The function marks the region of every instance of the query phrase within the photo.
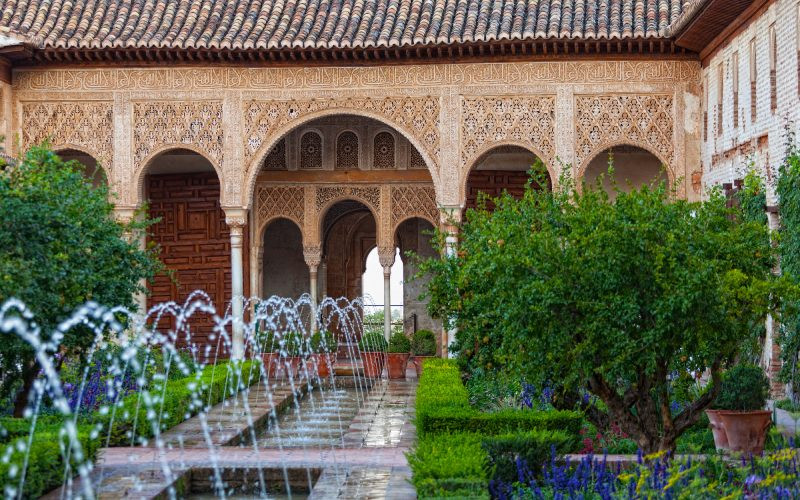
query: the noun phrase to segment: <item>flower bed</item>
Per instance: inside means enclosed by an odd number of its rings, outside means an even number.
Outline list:
[[[459,370],[453,361],[435,358],[426,361],[417,391],[416,408],[416,425],[420,440],[408,457],[413,474],[412,481],[420,498],[443,497],[464,497],[477,498],[488,497],[490,481],[511,481],[516,475],[516,463],[518,459],[534,464],[546,462],[553,448],[560,453],[574,451],[578,441],[577,436],[582,424],[582,416],[577,412],[521,410],[506,410],[493,413],[482,413],[470,407],[467,391],[462,383]]]
[[[797,449],[783,449],[758,458],[731,462],[715,456],[704,460],[693,460],[690,456],[675,461],[662,452],[644,458],[640,453],[636,467],[623,469],[609,466],[602,457],[588,455],[578,463],[558,464],[555,455],[541,471],[533,469],[523,462],[517,462],[517,479],[512,481],[494,481],[491,485],[491,496],[499,499],[592,498],[605,499],[628,498],[694,498],[705,499],[728,498],[800,498],[800,484],[797,480],[799,458]]]
[[[228,362],[209,366],[188,377],[154,384],[145,391],[140,391],[122,398],[114,409],[105,407],[78,419],[77,434],[85,459],[77,462],[70,451],[62,416],[42,416],[38,418],[30,447],[22,497],[35,498],[57,487],[80,466],[94,460],[98,448],[105,446],[125,446],[133,444],[144,444],[154,435],[175,425],[237,393],[259,378],[260,371],[254,361],[243,362],[239,373]],[[0,418],[0,484],[4,485],[3,496],[16,497],[23,469],[32,420],[17,418]],[[148,412],[157,408],[160,419],[148,418]],[[70,471],[66,470],[66,459],[70,457]]]

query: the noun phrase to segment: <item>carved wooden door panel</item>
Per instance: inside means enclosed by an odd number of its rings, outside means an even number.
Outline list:
[[[161,219],[151,227],[148,239],[161,247],[160,257],[167,268],[174,273],[172,278],[166,275],[159,275],[150,287],[151,293],[148,299],[148,307],[161,302],[172,301],[182,305],[191,292],[198,289],[206,292],[213,301],[220,316],[226,312],[231,296],[230,234],[219,201],[220,187],[215,172],[204,173],[149,175],[146,183],[150,217]],[[192,340],[199,345],[210,342],[209,336],[213,330],[213,318],[209,315],[196,315],[191,322]],[[245,297],[249,289],[247,229],[245,232],[243,251]],[[158,324],[161,329],[174,328],[174,319],[170,318]],[[185,345],[185,339],[179,339],[179,345]]]

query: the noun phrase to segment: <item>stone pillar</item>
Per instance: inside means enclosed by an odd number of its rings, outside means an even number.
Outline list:
[[[240,360],[244,357],[243,314],[243,265],[242,258],[243,234],[246,223],[246,209],[225,209],[226,222],[230,229],[231,251],[232,298],[231,296],[232,317],[231,360]]]
[[[311,333],[316,332],[318,323],[317,318],[318,294],[318,271],[321,260],[321,250],[320,246],[303,246],[303,253],[304,259],[309,268],[309,275],[310,279],[309,288],[310,302],[311,310],[310,327]]]
[[[395,246],[390,247],[379,247],[378,254],[380,263],[383,268],[384,284],[384,332],[387,342],[391,335],[391,286],[390,282],[391,276],[391,269],[394,263],[395,257]]]
[[[114,206],[114,215],[117,221],[123,224],[130,224],[136,215],[136,208],[128,206]],[[143,250],[146,246],[146,238],[143,232],[137,234],[129,229],[124,232],[124,238],[130,243],[138,244],[139,248]],[[147,298],[144,292],[135,293],[134,300],[139,314],[145,315],[147,311]],[[144,290],[147,286],[145,278],[140,281],[140,285]]]
[[[768,315],[766,321],[766,335],[764,345],[762,352],[762,364],[767,374],[770,381],[770,396],[774,399],[780,399],[786,395],[786,386],[779,380],[779,376],[782,366],[780,357],[781,353],[780,345],[778,342],[778,336],[780,329],[780,324],[773,315]],[[768,218],[768,224],[771,231],[777,231],[780,227],[780,220],[779,215],[776,210],[768,210],[767,214]],[[780,262],[773,271],[777,274],[780,274]]]
[[[456,256],[458,241],[459,225],[463,211],[463,207],[459,206],[440,206],[440,222],[442,230],[446,233],[445,242],[445,253],[444,258],[451,258]],[[442,357],[450,357],[450,348],[454,341],[457,330],[454,326],[449,330],[443,329],[442,336]]]

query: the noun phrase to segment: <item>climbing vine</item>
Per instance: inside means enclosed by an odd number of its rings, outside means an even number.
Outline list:
[[[793,282],[800,283],[800,150],[790,133],[788,142],[787,155],[779,170],[779,176],[776,188],[781,222],[779,237],[779,246],[782,273]],[[781,376],[784,381],[791,383],[793,392],[797,397],[800,386],[797,382],[800,375],[798,371],[798,356],[800,352],[800,316],[797,312],[797,305],[787,301],[784,306],[780,339],[781,355],[783,363]]]
[[[748,222],[756,222],[764,224],[768,223],[766,212],[766,192],[764,179],[755,168],[754,164],[751,162],[748,170],[744,177],[742,187],[736,194],[742,213],[742,217]]]

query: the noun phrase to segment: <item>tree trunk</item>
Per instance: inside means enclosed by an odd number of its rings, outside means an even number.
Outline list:
[[[22,373],[23,385],[20,391],[17,395],[14,402],[13,416],[19,418],[23,417],[26,406],[27,407],[31,390],[36,377],[36,368],[37,364],[34,361],[34,363],[25,368]]]

